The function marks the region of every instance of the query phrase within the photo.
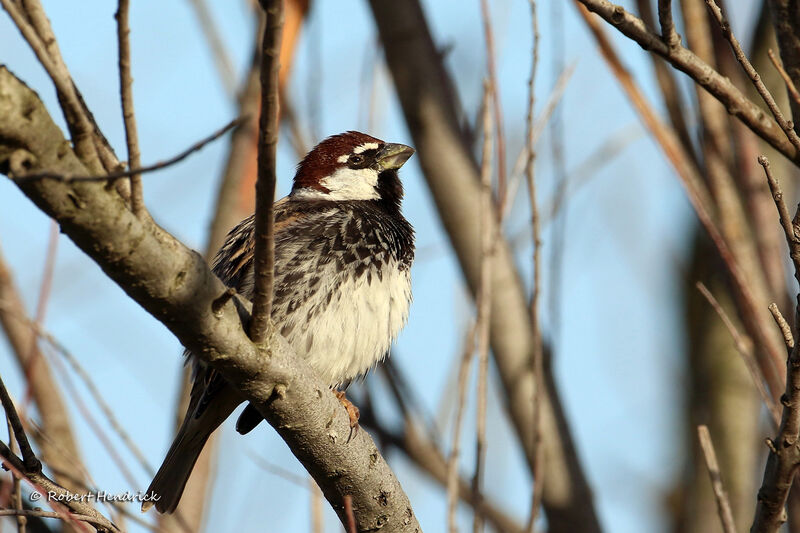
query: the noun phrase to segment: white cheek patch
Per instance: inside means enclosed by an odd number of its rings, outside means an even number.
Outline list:
[[[356,147],[353,151],[353,153],[358,154],[362,153],[367,150],[377,150],[379,147],[378,143],[366,143]]]
[[[376,170],[369,168],[358,169],[340,168],[330,175],[320,180],[320,185],[331,191],[324,196],[331,200],[365,200],[378,199],[379,195],[375,188],[378,181],[378,173]]]

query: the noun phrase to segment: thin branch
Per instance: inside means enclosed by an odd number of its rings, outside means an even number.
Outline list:
[[[129,8],[130,0],[119,0],[118,9],[115,15],[117,22],[118,52],[118,58],[121,104],[125,130],[128,155],[128,168],[135,172],[141,165],[141,161],[137,127],[135,118],[133,94],[132,87],[130,39],[129,16]],[[141,174],[135,173],[130,176],[130,198],[132,211],[139,217],[143,216],[145,210],[144,206]]]
[[[709,431],[707,426],[703,425],[698,425],[697,430],[698,436],[705,460],[717,505],[722,526],[725,533],[736,533],[736,529],[729,499],[722,482],[720,470]]]
[[[697,282],[696,287],[713,308],[720,318],[733,339],[735,347],[742,358],[761,397],[770,414],[775,427],[777,428],[780,423],[780,411],[772,396],[768,393],[765,383],[764,377],[758,365],[750,339],[742,335],[738,330],[728,315],[716,299],[702,282]]]
[[[705,0],[706,4],[717,21],[721,29],[723,34],[730,44],[735,56],[759,93],[782,130],[797,152],[800,153],[800,138],[794,130],[793,124],[785,119],[772,95],[763,82],[760,76],[747,58],[737,39],[733,34],[728,21],[723,14],[720,8],[714,0]]]
[[[777,305],[774,302],[770,304],[769,309],[782,334],[788,350],[791,351],[794,347],[794,339],[792,333],[791,328],[781,313]]]
[[[680,37],[676,31],[672,15],[672,11],[671,0],[658,0],[658,17],[661,30],[661,36],[665,44],[671,48],[676,47],[680,45]]]
[[[283,0],[259,0],[267,18],[264,33],[261,51],[261,111],[259,125],[258,156],[258,176],[256,184],[254,284],[253,299],[253,312],[249,329],[250,338],[257,344],[265,340],[267,332],[267,324],[270,320],[273,294],[274,263],[273,206],[276,183],[276,155],[279,127],[279,59],[283,20]]]
[[[539,36],[536,0],[530,0],[532,44],[531,67],[528,85],[528,99],[526,123],[527,129],[527,144],[528,152],[525,169],[531,214],[531,224],[533,244],[533,267],[534,273],[533,288],[530,306],[531,329],[534,343],[533,347],[532,362],[535,384],[532,401],[533,405],[531,427],[535,458],[532,471],[534,481],[527,530],[533,533],[543,491],[542,473],[543,449],[541,445],[540,423],[541,413],[541,398],[543,383],[543,344],[539,321],[539,303],[541,284],[541,249],[540,224],[535,177],[535,149],[534,126],[535,94],[535,78],[538,61],[538,52]]]
[[[11,494],[8,496],[16,510],[23,510],[22,495],[20,484],[20,478],[12,472]],[[10,417],[6,412],[6,419],[9,438],[10,450],[13,454],[18,452],[18,448]],[[27,521],[26,517],[17,514],[17,525],[18,533],[25,533]]]
[[[779,60],[771,49],[769,49],[768,54],[769,58],[784,81],[789,92],[792,98],[796,104],[800,105],[800,94],[791,78],[786,71]]]
[[[506,198],[506,169],[505,144],[503,116],[496,70],[496,54],[489,5],[487,0],[480,0],[481,6],[481,14],[486,48],[488,77],[492,88],[491,104],[493,109],[496,144],[497,166],[497,186],[498,212],[503,212],[503,204]]]
[[[800,432],[800,355],[799,344],[795,344],[788,359],[785,391],[781,399],[783,410],[778,435],[772,440],[766,440],[771,452],[768,456],[761,487],[758,492],[758,500],[751,533],[776,533],[786,520],[785,505],[797,471],[800,464],[800,448],[798,448],[798,436]],[[796,224],[789,218],[788,211],[777,183],[770,171],[768,159],[761,155],[758,162],[763,166],[768,181],[773,192],[773,197],[785,235],[795,272],[795,277],[800,284],[800,240],[797,235]],[[795,315],[800,318],[800,297]],[[795,221],[800,215],[800,208],[795,215]]]
[[[446,472],[447,516],[448,532],[455,533],[459,531],[456,519],[456,515],[459,498],[459,466],[461,431],[466,399],[466,391],[470,368],[476,340],[476,324],[472,324],[468,329],[464,343],[463,351],[459,365],[457,385],[456,412],[453,428],[451,449],[447,459]]]
[[[769,161],[766,156],[761,155],[758,159],[759,164],[763,167],[778,213],[781,226],[784,232],[785,237],[790,247],[790,251],[794,253],[793,243],[796,243],[798,238],[795,232],[792,219],[790,215],[783,196],[784,196],[779,184],[772,174]]]
[[[783,379],[783,363],[785,356],[773,340],[765,325],[766,320],[758,310],[762,308],[757,302],[750,284],[736,258],[722,234],[714,217],[708,192],[672,129],[662,123],[620,59],[596,18],[592,17],[588,10],[582,4],[579,10],[596,39],[601,52],[646,126],[660,146],[683,183],[690,201],[698,218],[717,249],[730,274],[738,296],[741,300],[740,308],[746,325],[751,328],[750,333],[767,355],[767,359],[760,363],[771,393],[776,396]],[[584,5],[588,2],[581,0]]]
[[[755,133],[792,161],[800,162],[800,153],[781,130],[780,126],[764,114],[762,109],[750,100],[728,79],[713,69],[689,50],[681,46],[669,47],[660,37],[649,30],[642,20],[627,12],[623,7],[606,0],[577,0],[587,8],[600,16],[619,31],[637,43],[643,48],[662,57],[676,68],[686,73],[696,82],[717,98],[725,107],[730,114],[735,116],[751,129]]]
[[[494,252],[494,244],[496,228],[494,212],[492,208],[492,157],[494,134],[489,103],[492,99],[496,89],[491,80],[486,80],[485,87],[482,125],[483,133],[483,143],[481,169],[481,201],[480,206],[481,232],[481,261],[480,284],[477,300],[476,330],[478,354],[477,406],[476,411],[476,442],[475,469],[472,485],[474,495],[477,499],[480,494],[487,446],[486,439],[486,422],[490,329],[492,265]],[[479,513],[474,514],[473,533],[483,532],[483,516]]]
[[[42,466],[40,462],[36,457],[25,434],[23,426],[15,407],[5,386],[0,377],[0,399],[10,425],[13,430],[14,437],[19,446],[23,462],[26,472],[36,472],[41,471]]]
[[[74,175],[66,174],[50,171],[38,172],[10,177],[16,182],[47,179],[66,183],[81,182],[102,182],[131,176],[136,173],[143,174],[161,170],[180,162],[195,152],[200,150],[210,143],[216,140],[232,129],[244,123],[248,117],[238,117],[213,133],[197,142],[173,157],[135,170],[128,170],[110,173],[100,176]]]

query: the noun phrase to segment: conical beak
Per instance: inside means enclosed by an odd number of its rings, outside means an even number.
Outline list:
[[[377,162],[381,170],[394,170],[398,169],[414,154],[415,150],[407,145],[392,143],[386,143],[377,156]]]

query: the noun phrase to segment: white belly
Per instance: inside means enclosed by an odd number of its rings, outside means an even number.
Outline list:
[[[291,314],[292,328],[285,336],[298,355],[307,359],[311,365],[327,383],[336,386],[361,376],[384,357],[407,320],[411,298],[410,269],[400,270],[392,263],[381,266],[381,278],[377,274],[377,267],[371,267],[359,277],[348,274],[339,274],[340,285],[321,286],[316,293]],[[336,275],[326,276],[321,279],[335,280]],[[330,303],[325,303],[330,293]]]

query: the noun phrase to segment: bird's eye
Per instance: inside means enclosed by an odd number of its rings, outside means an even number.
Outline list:
[[[364,156],[363,156],[359,154],[352,154],[349,158],[349,162],[352,164],[356,165],[360,164],[364,162]]]

